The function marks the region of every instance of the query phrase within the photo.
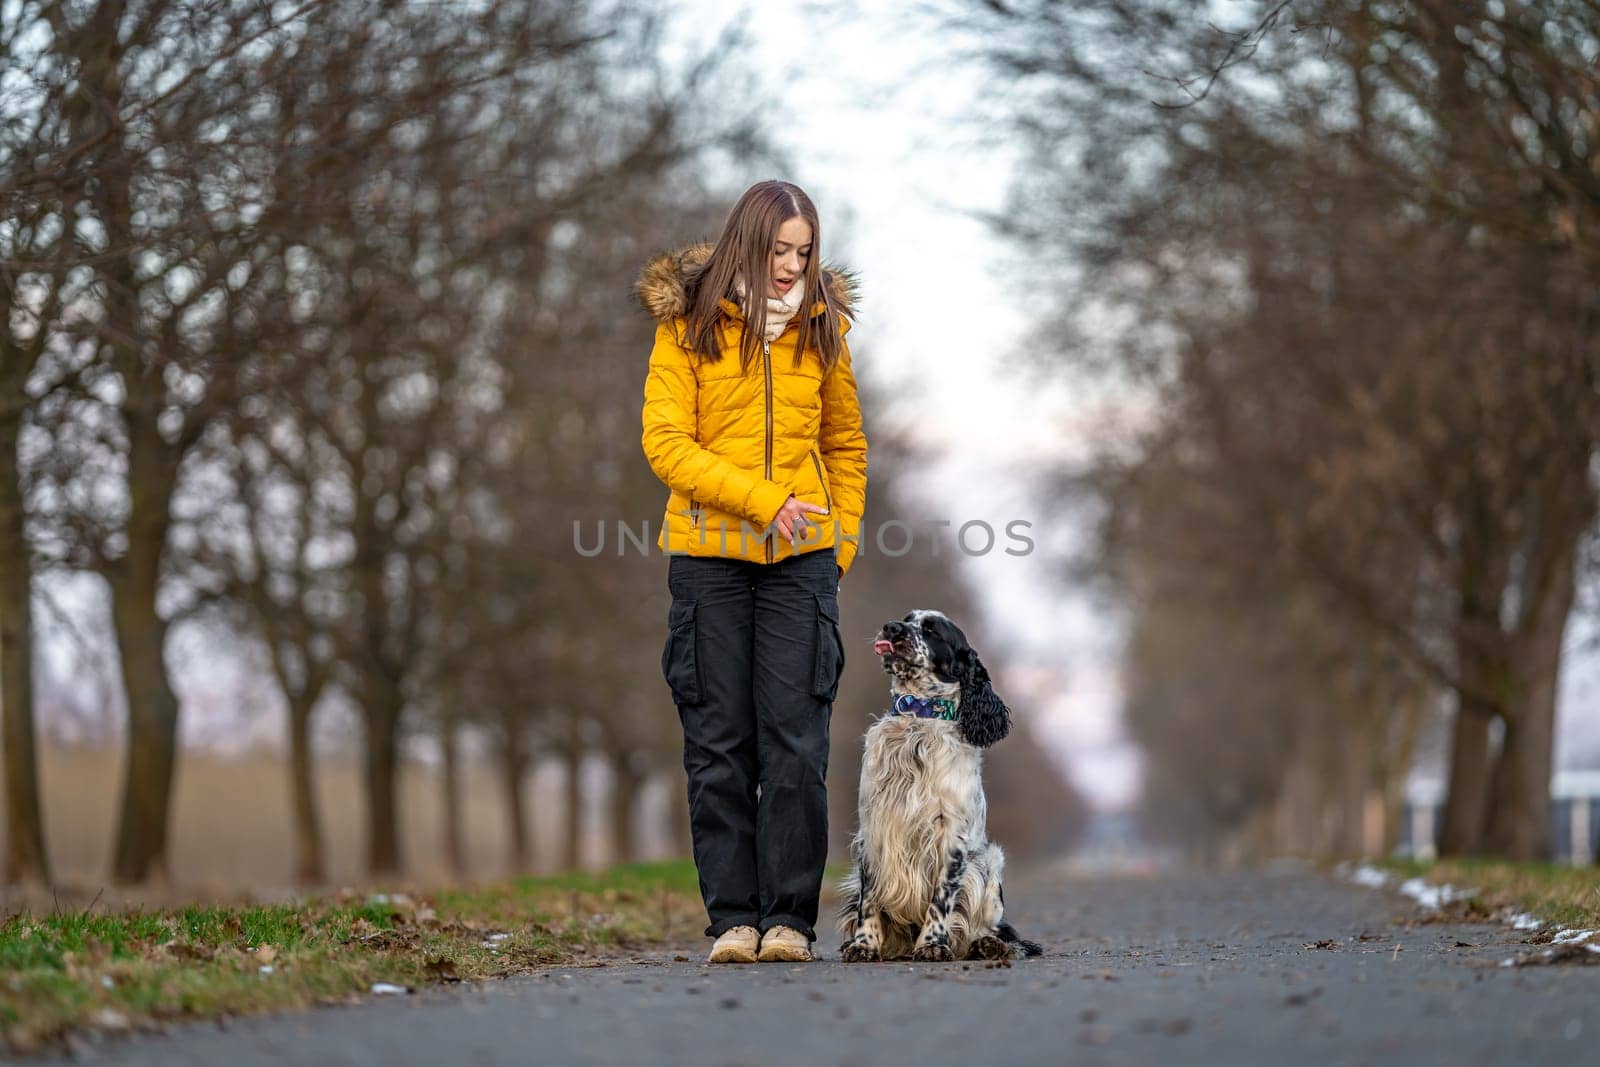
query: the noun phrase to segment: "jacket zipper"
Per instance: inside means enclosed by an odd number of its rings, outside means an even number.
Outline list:
[[[763,339],[763,352],[766,408],[765,413],[765,476],[770,481],[772,477],[772,442],[773,432],[772,409],[772,381],[770,351],[770,341]],[[771,537],[766,539],[766,562],[770,564],[773,560],[773,545]]]
[[[815,449],[810,449],[810,454],[817,472],[819,478],[819,482],[823,489],[825,500],[825,504],[831,516],[831,499],[820,461]]]

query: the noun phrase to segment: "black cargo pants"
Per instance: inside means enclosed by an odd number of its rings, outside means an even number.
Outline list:
[[[671,555],[669,562],[669,628],[661,663],[682,722],[694,856],[713,937],[741,924],[764,931],[785,924],[812,939],[827,848],[826,776],[829,719],[844,661],[837,601],[836,551],[831,547],[802,553],[771,564],[733,559]]]

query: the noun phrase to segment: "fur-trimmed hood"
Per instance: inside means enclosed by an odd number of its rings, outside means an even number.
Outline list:
[[[635,283],[634,290],[643,308],[659,322],[668,322],[688,313],[687,286],[694,273],[709,259],[715,245],[707,242],[692,245],[676,252],[662,253],[650,259]],[[821,269],[822,280],[832,298],[836,308],[847,320],[855,317],[859,288],[856,272],[826,262]],[[821,300],[813,302],[811,313],[814,317],[825,309]],[[725,301],[723,306],[733,308],[731,302]]]

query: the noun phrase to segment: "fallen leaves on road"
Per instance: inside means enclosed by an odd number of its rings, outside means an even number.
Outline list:
[[[1483,924],[1497,921],[1496,909],[1475,895],[1457,899],[1449,900],[1420,916],[1409,916],[1397,921],[1405,927],[1442,924]]]
[[[1340,948],[1339,943],[1335,940],[1330,938],[1311,942],[1304,943],[1302,947],[1307,950],[1334,950]]]

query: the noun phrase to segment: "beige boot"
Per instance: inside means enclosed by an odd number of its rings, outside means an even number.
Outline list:
[[[757,961],[757,952],[760,935],[756,928],[748,925],[741,925],[729,929],[718,937],[708,957],[709,963],[753,963]]]
[[[782,924],[768,930],[762,938],[758,957],[761,962],[808,962],[814,959],[809,947],[809,940],[801,933]]]

